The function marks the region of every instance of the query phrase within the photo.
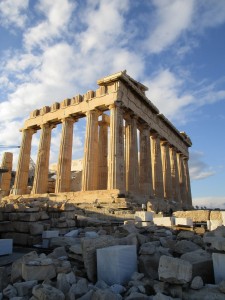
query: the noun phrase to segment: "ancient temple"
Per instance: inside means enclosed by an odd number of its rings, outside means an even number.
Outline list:
[[[32,112],[29,119],[25,121],[22,131],[22,140],[16,176],[13,191],[14,195],[28,194],[28,176],[32,137],[39,129],[41,132],[33,186],[31,192],[32,196],[48,193],[48,182],[49,160],[51,140],[51,132],[54,127],[61,123],[62,129],[55,187],[55,194],[64,193],[72,194],[75,200],[78,194],[79,199],[88,195],[90,201],[98,200],[98,195],[113,196],[114,199],[122,197],[143,203],[150,201],[154,207],[161,209],[165,207],[182,208],[190,208],[192,204],[188,163],[189,154],[188,149],[191,145],[191,139],[183,132],[179,132],[170,122],[153,104],[146,96],[147,87],[130,77],[124,71],[103,78],[97,81],[99,87],[96,91],[90,90],[85,95],[77,95],[71,99],[66,99],[60,103],[54,103],[51,107],[47,106]],[[72,192],[71,187],[71,172],[73,128],[75,122],[86,116],[86,131],[83,162],[82,183],[81,192]]]

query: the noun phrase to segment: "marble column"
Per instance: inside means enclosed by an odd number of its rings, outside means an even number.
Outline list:
[[[175,148],[171,146],[170,149],[170,158],[171,170],[172,184],[172,188],[173,194],[172,192],[172,197],[175,202],[179,203],[181,202],[180,193],[179,177],[177,161],[177,152]]]
[[[127,120],[126,119],[125,132],[125,143],[126,141],[125,147],[126,155],[125,153],[126,159],[126,189],[128,192],[137,193],[139,192],[139,174],[138,159],[138,155],[137,134],[137,118],[134,116],[129,116]]]
[[[11,175],[12,171],[13,153],[9,152],[5,152],[3,156],[1,168],[9,170],[6,172],[1,174],[2,177],[1,178],[0,182],[1,194],[4,196],[9,195],[10,191]]]
[[[188,208],[189,206],[189,209],[192,205],[191,187],[190,182],[189,170],[188,163],[188,157],[184,156],[183,159],[184,169],[184,173],[186,185],[186,196],[187,194],[186,201],[187,201],[186,203]]]
[[[187,197],[186,192],[186,186],[184,170],[183,158],[183,154],[181,153],[177,153],[178,168],[179,176],[180,193],[181,197],[181,202],[182,208],[186,208]]]
[[[161,146],[162,164],[163,180],[164,194],[164,198],[167,200],[172,200],[172,186],[171,169],[169,151],[169,145],[167,141],[161,141]]]
[[[153,189],[155,197],[162,199],[164,198],[163,178],[162,169],[161,151],[160,142],[160,138],[158,134],[156,133],[151,133],[151,144],[152,164],[152,169],[153,185]]]
[[[91,110],[86,113],[87,118],[86,127],[86,132],[84,150],[83,168],[82,177],[82,191],[97,190],[98,188],[98,118],[100,114],[98,110]]]
[[[140,193],[143,195],[147,195],[148,197],[153,198],[154,194],[153,195],[152,176],[152,171],[151,152],[151,148],[150,131],[150,127],[147,125],[143,125],[141,126],[140,127],[140,159],[139,178],[140,186],[139,184],[140,189]]]
[[[108,172],[108,189],[119,189],[121,194],[125,192],[125,180],[124,147],[124,140],[123,117],[123,112],[119,105],[114,104],[109,106],[110,112],[110,139],[109,143],[110,147],[109,151]]]
[[[62,131],[60,145],[58,162],[57,167],[57,173],[56,180],[55,193],[65,192],[69,192],[70,191],[71,181],[71,169],[72,155],[73,133],[73,125],[75,121],[73,118],[69,117],[62,119]]]
[[[14,184],[13,193],[14,194],[16,195],[27,194],[27,188],[29,172],[30,157],[31,149],[32,136],[36,131],[32,129],[29,128],[22,131],[23,135],[20,150],[16,175]]]
[[[38,152],[34,178],[33,186],[32,190],[32,194],[38,194],[47,193],[48,187],[48,183],[49,163],[50,149],[51,137],[51,133],[53,126],[54,125],[48,124],[44,124],[42,125],[41,126],[41,133]]]
[[[98,160],[99,164],[98,167],[99,171],[98,174],[98,189],[101,190],[105,190],[107,189],[108,171],[108,128],[109,124],[107,120],[108,116],[103,114],[102,117],[102,121],[98,121],[99,127],[99,144],[98,151],[99,155]]]

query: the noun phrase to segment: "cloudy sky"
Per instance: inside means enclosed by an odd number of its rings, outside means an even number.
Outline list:
[[[192,138],[193,146],[190,150],[190,169],[193,200],[196,205],[222,206],[225,202],[225,53],[225,0],[71,0],[0,0],[0,111],[1,115],[0,128],[0,145],[20,145],[21,135],[19,131],[31,111],[75,95],[84,93],[88,90],[97,88],[96,81],[106,75],[126,69],[128,74],[149,87],[148,97],[169,120],[181,131],[185,131]],[[75,124],[73,158],[82,158],[85,123],[83,119]],[[57,161],[60,125],[53,132],[51,158],[51,162]],[[39,135],[35,134],[32,146],[32,157],[35,162]],[[0,148],[0,152],[13,151],[15,166],[18,155],[18,149],[10,148]]]

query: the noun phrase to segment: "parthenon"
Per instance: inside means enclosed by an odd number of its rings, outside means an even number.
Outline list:
[[[151,202],[154,208],[190,208],[192,204],[188,163],[189,154],[188,149],[191,145],[191,139],[183,132],[179,132],[171,123],[153,104],[146,96],[147,87],[128,76],[125,70],[98,80],[98,87],[97,91],[89,90],[85,95],[77,95],[71,99],[67,99],[33,111],[22,129],[22,139],[15,181],[12,193],[16,195],[23,195],[28,193],[28,176],[32,138],[37,131],[41,130],[33,186],[31,192],[31,196],[48,193],[48,183],[49,161],[52,129],[61,123],[62,127],[61,140],[57,168],[55,188],[55,193],[73,193],[74,197],[88,194],[91,201],[95,201],[102,192],[106,195],[115,195],[119,199],[120,197],[132,199],[141,203]],[[80,192],[71,191],[71,169],[73,141],[73,124],[86,116],[86,130],[83,161],[82,184]]]

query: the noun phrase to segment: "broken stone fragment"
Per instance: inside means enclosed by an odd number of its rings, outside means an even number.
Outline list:
[[[34,287],[32,291],[33,295],[39,300],[64,300],[65,298],[65,296],[62,291],[59,290],[49,285],[45,284],[39,284]]]
[[[22,278],[27,281],[32,280],[38,280],[51,279],[55,277],[56,277],[56,269],[54,264],[42,265],[31,265],[24,263],[22,265]]]
[[[191,283],[191,289],[198,290],[202,288],[204,284],[202,278],[199,276],[195,276],[197,277],[194,277]]]
[[[188,262],[181,259],[162,255],[160,259],[159,264],[158,275],[159,273],[159,279],[173,284],[184,284],[190,282],[192,278],[192,265]]]

